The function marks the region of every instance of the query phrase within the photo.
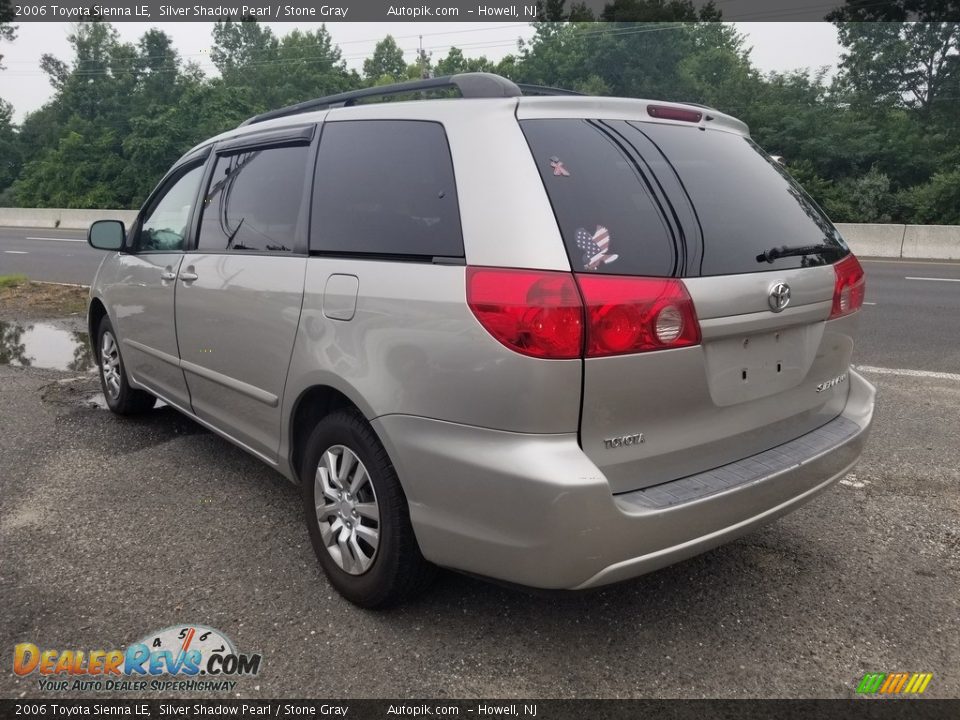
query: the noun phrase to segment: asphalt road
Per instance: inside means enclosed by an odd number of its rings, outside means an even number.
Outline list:
[[[95,250],[86,243],[84,231],[43,228],[10,228],[0,227],[0,275],[22,273],[35,280],[66,283],[90,284],[104,255],[103,251]]]
[[[926,697],[960,697],[960,383],[957,348],[960,333],[960,283],[904,279],[908,276],[960,278],[960,265],[866,262],[869,286],[856,362],[908,373],[866,372],[878,386],[879,410],[867,449],[855,473],[802,509],[731,544],[628,583],[581,594],[529,594],[446,572],[423,600],[379,615],[355,609],[331,590],[316,562],[302,523],[298,491],[258,461],[166,407],[136,419],[121,419],[91,405],[93,378],[41,369],[0,366],[0,632],[7,647],[27,641],[49,648],[120,648],[161,627],[195,622],[221,629],[242,651],[263,653],[262,673],[237,685],[235,695],[254,697],[850,697],[864,672],[933,672]],[[38,691],[36,676],[16,678],[8,664],[0,675],[0,697],[59,696]]]
[[[960,263],[861,259],[867,279],[866,306],[861,314],[860,329],[853,360],[860,364],[956,373],[960,373]]]
[[[0,629],[8,653],[15,642],[33,642],[44,648],[120,648],[154,630],[193,621],[225,631],[243,652],[261,651],[264,664],[259,677],[240,682],[234,692],[245,697],[850,697],[864,672],[921,671],[935,673],[926,696],[960,697],[960,495],[959,380],[877,375],[881,407],[867,451],[854,475],[790,516],[717,550],[627,583],[583,594],[532,595],[447,572],[422,601],[382,614],[357,610],[332,591],[315,561],[303,524],[297,490],[253,458],[167,408],[138,419],[122,419],[81,402],[92,390],[58,372],[0,366],[0,484]],[[21,680],[9,671],[9,660],[0,677],[0,697],[58,696],[38,691],[36,675]]]

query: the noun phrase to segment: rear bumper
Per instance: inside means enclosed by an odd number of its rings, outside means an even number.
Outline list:
[[[483,429],[398,414],[379,418],[373,422],[396,466],[409,501],[412,522],[424,556],[436,564],[523,585],[557,589],[582,589],[624,580],[687,558],[730,540],[799,507],[843,476],[858,461],[873,419],[875,389],[857,373],[850,371],[850,389],[844,412],[829,424],[792,442],[716,470],[632,493],[612,495],[606,478],[580,449],[575,434],[531,435]]]

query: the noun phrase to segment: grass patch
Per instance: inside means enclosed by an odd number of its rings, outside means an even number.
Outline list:
[[[85,315],[89,291],[86,287],[60,285],[49,283],[34,282],[22,275],[0,276],[0,319],[28,320],[32,319],[59,318],[77,315]]]
[[[13,288],[28,282],[27,276],[20,274],[12,274],[8,275],[0,275],[0,289],[7,288]]]

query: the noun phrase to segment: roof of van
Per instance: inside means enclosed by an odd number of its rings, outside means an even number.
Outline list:
[[[562,89],[516,84],[502,77],[487,73],[463,73],[458,75],[363,89],[315,99],[252,117],[239,126],[202,142],[189,151],[185,157],[210,144],[227,139],[290,126],[312,124],[335,119],[399,119],[432,120],[448,123],[463,115],[473,116],[487,107],[514,106],[517,119],[552,118],[617,119],[699,126],[703,129],[719,129],[747,136],[750,131],[745,123],[713,108],[695,104],[630,98],[589,96]],[[463,97],[425,99],[399,102],[358,102],[363,99],[437,90],[456,87]],[[524,90],[535,95],[523,95]]]

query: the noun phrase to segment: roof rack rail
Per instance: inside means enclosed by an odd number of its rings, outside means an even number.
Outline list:
[[[572,90],[561,88],[531,84],[517,83],[517,87],[525,94],[529,94],[547,96],[584,96],[584,93]]]
[[[489,98],[516,97],[521,95],[521,89],[511,81],[498,75],[480,72],[470,72],[441,77],[409,81],[388,85],[361,89],[318,98],[257,115],[241,123],[241,127],[283,117],[335,107],[351,106],[361,99],[437,89],[457,88],[463,98]]]

